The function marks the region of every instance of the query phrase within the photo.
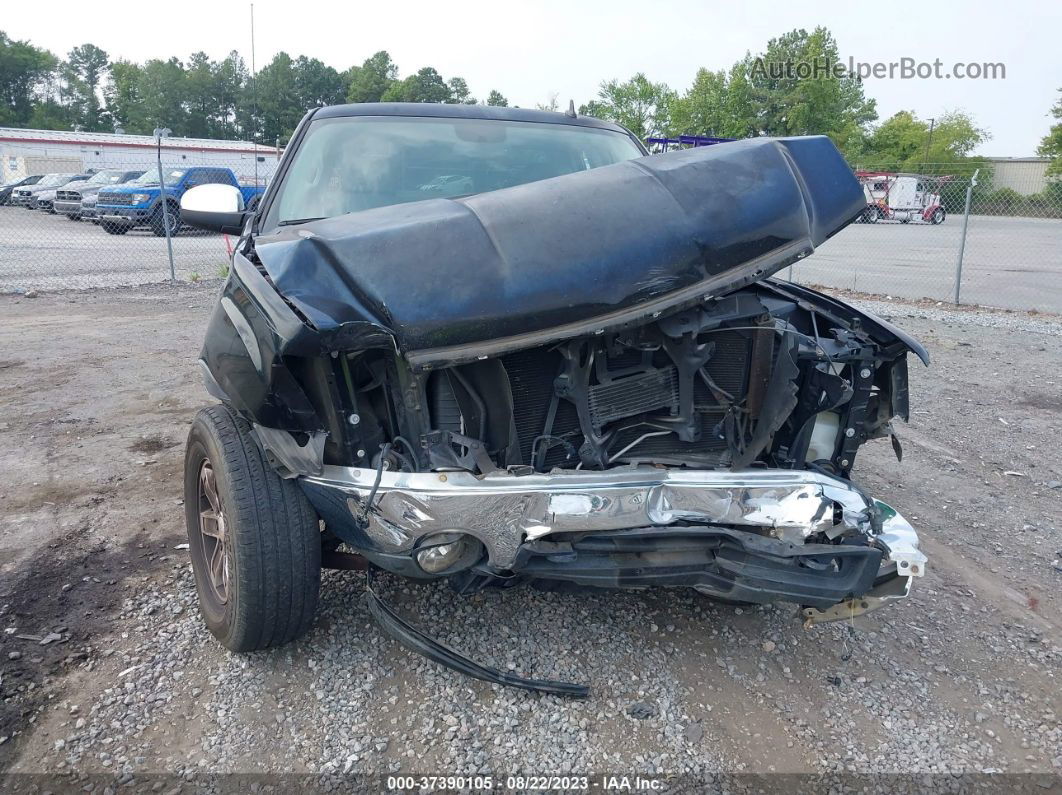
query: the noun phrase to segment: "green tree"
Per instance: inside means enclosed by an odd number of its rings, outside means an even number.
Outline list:
[[[38,92],[47,82],[58,65],[56,57],[46,50],[38,48],[26,41],[16,41],[9,38],[4,32],[0,30],[0,125],[26,127],[33,115]]]
[[[684,95],[675,98],[672,104],[669,133],[673,134],[702,135],[737,138],[744,138],[757,134],[756,111],[748,78],[747,63],[739,60],[729,71],[721,70],[714,72],[702,68],[698,72],[691,86]]]
[[[426,103],[443,103],[449,101],[451,94],[451,90],[438,71],[431,67],[424,67],[414,74],[400,81],[391,84],[382,97],[382,101]]]
[[[188,113],[188,122],[183,134],[193,137],[208,138],[214,134],[218,126],[218,86],[215,66],[206,54],[200,51],[192,54],[189,58],[188,65],[185,71],[185,96]]]
[[[859,163],[886,170],[906,171],[939,170],[947,171],[946,165],[969,161],[974,149],[989,138],[989,134],[977,126],[970,115],[961,111],[951,111],[936,119],[930,141],[930,123],[916,117],[912,111],[900,111],[878,126],[869,137]],[[934,168],[932,164],[938,164],[944,168]]]
[[[1062,175],[1062,96],[1050,110],[1051,116],[1059,122],[1052,125],[1048,133],[1042,140],[1037,150],[1039,155],[1051,158],[1047,173],[1051,175]]]
[[[758,132],[767,135],[796,135],[829,134],[837,143],[846,143],[851,149],[862,143],[851,138],[854,129],[863,129],[877,118],[876,102],[865,97],[860,79],[839,73],[840,57],[836,41],[826,28],[819,27],[810,33],[803,29],[794,30],[769,41],[765,52],[756,58],[746,57],[745,64]]]
[[[106,52],[90,42],[71,49],[69,53],[65,71],[69,94],[68,101],[78,127],[88,131],[101,131],[109,129],[110,125],[107,121],[99,95],[102,81],[107,71],[109,58]]]
[[[242,135],[238,122],[238,115],[241,99],[248,77],[247,69],[243,60],[237,51],[232,51],[225,59],[215,64],[213,70],[214,74],[215,98],[217,106],[212,137],[230,138]]]
[[[728,102],[729,90],[727,73],[723,71],[713,72],[701,67],[697,73],[690,89],[673,103],[670,125],[670,130],[677,134],[726,136],[722,131],[729,126],[729,111]]]
[[[300,108],[300,115],[309,108],[342,103],[346,97],[347,87],[343,77],[333,68],[326,65],[318,59],[299,56],[293,65],[296,92]]]
[[[279,52],[270,63],[260,70],[251,84],[245,100],[257,104],[257,119],[254,127],[259,140],[271,145],[278,137],[283,144],[289,138],[305,111],[301,106],[294,63],[287,53]]]
[[[70,106],[59,101],[53,97],[49,96],[36,101],[33,105],[31,116],[25,126],[33,129],[54,130],[69,130],[73,128],[76,122]]]
[[[642,73],[638,73],[622,84],[615,79],[601,83],[597,99],[580,108],[581,113],[611,120],[627,128],[642,140],[666,133],[670,127],[670,114],[676,98],[674,93],[665,83],[653,83]]]
[[[175,135],[184,135],[187,128],[188,115],[185,104],[187,87],[185,70],[181,61],[174,56],[167,60],[153,59],[148,61],[141,67],[137,84],[138,107],[135,113],[135,124],[136,132],[148,134],[156,127],[170,128]]]
[[[488,95],[486,103],[488,106],[503,107],[508,107],[508,99],[498,91],[492,89]]]
[[[349,85],[347,93],[347,101],[352,103],[379,102],[385,93],[398,79],[398,67],[394,64],[387,51],[380,51],[364,61],[360,67],[354,67],[348,72],[349,78]]]
[[[753,97],[753,88],[749,80],[747,63],[747,59],[737,62],[731,67],[727,80],[727,93],[725,105],[725,122],[717,134],[722,137],[739,138],[746,138],[757,134],[757,112]]]
[[[466,81],[460,77],[453,77],[446,83],[450,91],[450,97],[444,101],[450,104],[477,104],[476,98],[472,97]]]
[[[137,63],[121,60],[111,62],[109,69],[109,82],[104,88],[104,94],[106,111],[114,126],[128,133],[143,133],[146,123],[143,118],[140,90],[141,68]]]

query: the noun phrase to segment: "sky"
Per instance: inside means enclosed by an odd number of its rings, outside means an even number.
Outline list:
[[[573,98],[577,106],[593,98],[601,81],[612,78],[625,79],[640,71],[681,91],[690,85],[698,68],[725,69],[748,52],[763,52],[769,39],[793,29],[827,26],[837,39],[842,57],[864,63],[941,60],[946,73],[957,63],[1004,63],[1005,80],[867,78],[864,92],[876,100],[881,121],[899,110],[912,110],[921,118],[936,117],[949,110],[966,110],[992,136],[976,153],[991,156],[1031,156],[1053,121],[1048,113],[1062,89],[1062,60],[1058,37],[1062,27],[1062,2],[1026,0],[905,3],[884,1],[844,3],[676,0],[544,0],[534,3],[499,0],[352,3],[329,0],[257,0],[254,5],[256,66],[262,67],[279,51],[316,57],[341,71],[381,49],[388,50],[404,76],[423,66],[432,65],[446,78],[461,76],[482,101],[492,88],[501,91],[514,105],[533,106],[556,93],[563,108]],[[46,4],[5,2],[0,27],[10,38],[28,40],[61,56],[80,43],[93,42],[114,57],[138,61],[177,54],[182,60],[198,49],[217,59],[236,48],[250,64],[250,3],[227,0],[170,0],[163,5],[126,3],[112,9],[82,0],[53,0]]]

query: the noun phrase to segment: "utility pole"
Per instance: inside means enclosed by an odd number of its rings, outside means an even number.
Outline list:
[[[935,122],[935,118],[929,118],[930,125],[928,133],[926,146],[922,169],[924,173],[927,167],[931,143]]]
[[[161,139],[168,136],[173,132],[168,128],[155,128],[154,133],[157,149],[157,166],[163,217],[164,232],[166,239],[170,267],[171,283],[176,283],[174,260],[172,246],[170,216],[168,208],[168,198],[166,193],[161,158]]]
[[[251,61],[252,116],[252,136],[254,160],[254,182],[256,189],[258,186],[258,172],[257,139],[258,132],[257,127],[257,79],[255,67],[255,46],[254,23],[254,4],[250,3]]]
[[[954,302],[957,306],[960,302],[960,294],[963,262],[971,203],[972,191],[977,185],[977,178],[980,170],[976,168],[966,191],[963,222],[960,239],[956,269],[954,289]]]

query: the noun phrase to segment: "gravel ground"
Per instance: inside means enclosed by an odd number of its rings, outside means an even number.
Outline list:
[[[906,452],[901,465],[883,441],[862,451],[855,476],[873,493],[896,506],[920,530],[931,567],[907,601],[845,624],[802,629],[794,605],[747,608],[717,605],[686,591],[575,594],[516,589],[460,598],[443,585],[418,585],[380,576],[374,586],[387,601],[436,637],[486,662],[528,675],[591,683],[592,695],[582,702],[500,688],[463,677],[407,652],[376,629],[363,606],[364,574],[326,573],[317,627],[304,639],[283,649],[248,655],[227,653],[201,626],[183,540],[180,475],[183,437],[195,408],[207,401],[193,369],[202,325],[215,289],[210,285],[54,294],[32,299],[1,296],[0,378],[0,575],[0,769],[59,776],[60,788],[114,781],[140,789],[200,786],[206,773],[293,773],[323,789],[349,786],[353,777],[386,774],[627,774],[753,790],[744,774],[796,773],[824,775],[820,789],[851,785],[853,773],[895,789],[877,773],[938,774],[933,789],[971,785],[977,773],[1032,773],[1032,788],[1062,786],[1062,593],[1062,466],[1056,446],[1062,432],[1062,322],[1058,318],[878,301],[862,303],[906,327],[931,348],[933,368],[912,364],[912,423],[899,431]],[[988,788],[1026,780],[986,778]]]

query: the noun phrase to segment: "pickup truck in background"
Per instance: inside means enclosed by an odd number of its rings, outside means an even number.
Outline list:
[[[43,179],[44,175],[31,175],[22,179],[7,183],[0,187],[0,206],[11,205],[11,200],[15,189],[24,187],[28,188],[34,186]]]
[[[56,214],[53,205],[58,190],[71,186],[76,188],[94,175],[92,173],[86,172],[87,173],[77,174],[62,184],[54,187],[34,191],[31,201],[25,206],[29,209],[39,210],[49,214]]]
[[[164,188],[160,187],[157,168],[150,168],[139,178],[120,186],[102,189],[97,193],[96,210],[101,227],[110,234],[121,235],[133,228],[147,226],[157,237],[166,235],[165,220],[168,216],[171,236],[178,234],[182,225],[179,202],[182,195],[190,188],[207,184],[223,184],[237,187],[243,196],[245,207],[250,211],[256,207],[265,187],[241,185],[232,169],[214,167],[191,167],[187,168],[168,168],[163,170]],[[165,201],[166,213],[163,207]]]
[[[79,183],[66,185],[56,190],[52,206],[53,212],[65,215],[69,219],[75,221],[81,220],[81,206],[84,199],[107,187],[114,187],[140,177],[145,173],[143,169],[131,170],[109,169],[97,172],[88,179]]]
[[[43,191],[56,188],[69,182],[78,175],[71,173],[49,173],[42,176],[36,183],[24,185],[13,190],[10,200],[10,205],[20,206],[26,209],[34,209],[37,193]]]

